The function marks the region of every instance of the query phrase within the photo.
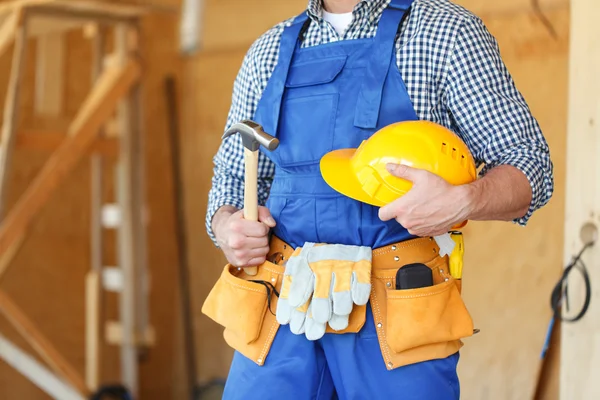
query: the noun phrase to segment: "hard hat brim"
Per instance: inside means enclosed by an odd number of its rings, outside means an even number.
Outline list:
[[[361,184],[353,171],[351,160],[357,149],[342,149],[330,152],[321,158],[320,165],[321,174],[326,183],[336,191],[348,197],[361,202],[375,206],[381,207],[385,205],[367,194],[362,188]]]

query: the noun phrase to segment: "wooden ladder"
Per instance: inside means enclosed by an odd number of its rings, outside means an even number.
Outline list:
[[[102,340],[121,347],[121,383],[136,397],[138,390],[138,356],[155,342],[148,315],[148,278],[146,254],[145,187],[140,82],[142,72],[139,60],[139,18],[155,8],[147,6],[120,5],[95,1],[41,0],[20,0],[0,4],[0,55],[14,43],[11,73],[6,98],[0,144],[0,281],[20,248],[35,218],[53,193],[84,157],[90,156],[93,224],[91,230],[91,267],[86,280],[86,365],[85,378],[68,362],[19,307],[0,289],[0,311],[47,364],[50,370],[28,355],[0,334],[0,357],[53,397],[64,399],[84,399],[100,387],[101,348]],[[64,30],[84,28],[93,43],[95,63],[91,74],[95,84],[65,133],[18,130],[19,97],[23,75],[26,41],[32,37],[44,37]],[[5,203],[10,174],[11,159],[16,146],[51,149],[52,153],[44,166],[14,206],[7,211]],[[104,265],[103,229],[117,229],[118,267],[108,267]],[[105,203],[102,174],[105,161],[116,158],[115,190],[116,198],[112,203]],[[104,321],[102,294],[108,290],[120,292],[119,321]],[[114,28],[113,54],[104,54],[106,31]]]

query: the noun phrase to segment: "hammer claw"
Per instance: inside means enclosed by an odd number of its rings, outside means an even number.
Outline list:
[[[257,220],[258,208],[257,189],[258,150],[261,145],[271,151],[276,149],[280,143],[278,139],[264,132],[262,126],[255,122],[250,120],[244,120],[240,122],[233,124],[224,134],[222,138],[224,139],[234,134],[240,133],[245,150],[245,178],[244,201],[244,218],[251,220]],[[256,275],[257,271],[256,267],[244,268],[248,275]]]

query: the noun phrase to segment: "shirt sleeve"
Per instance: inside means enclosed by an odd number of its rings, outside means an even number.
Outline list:
[[[533,213],[549,201],[553,192],[553,165],[550,157],[549,148],[538,123],[531,113],[522,95],[517,89],[500,55],[500,51],[496,41],[478,17],[465,18],[458,35],[449,64],[446,91],[448,110],[456,130],[469,147],[478,165],[484,164],[479,176],[484,175],[491,169],[499,165],[512,165],[524,173],[530,183],[532,191],[532,198],[528,211],[524,216],[513,221],[522,226],[526,225]]]
[[[209,192],[207,210],[205,223],[208,235],[215,245],[218,246],[211,224],[214,215],[219,208],[225,205],[230,205],[242,210],[244,199],[244,150],[240,135],[236,134],[223,140],[216,154],[213,158],[213,169],[212,186]],[[252,47],[246,55],[234,83],[231,105],[226,122],[225,130],[243,119],[253,119],[262,92],[258,80],[258,73],[253,55],[254,51]],[[274,173],[274,165],[263,153],[259,151],[258,170],[258,195],[259,205],[265,205]]]

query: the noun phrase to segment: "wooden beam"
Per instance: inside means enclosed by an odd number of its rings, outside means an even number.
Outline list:
[[[99,361],[100,353],[100,312],[101,308],[99,303],[100,299],[101,285],[101,277],[98,271],[93,270],[88,272],[86,279],[86,310],[85,314],[86,318],[86,352],[86,371],[85,369],[87,387],[94,391],[98,389],[100,378],[100,365]]]
[[[135,215],[136,211],[133,206],[135,183],[132,179],[134,169],[132,162],[133,140],[131,126],[131,106],[130,95],[119,103],[117,113],[118,129],[121,135],[119,158],[119,162],[117,166],[116,189],[117,200],[120,206],[121,218],[117,236],[118,242],[118,262],[123,274],[123,283],[124,287],[119,297],[119,312],[123,334],[123,340],[121,344],[121,369],[122,381],[132,392],[133,396],[137,397],[138,379],[137,363],[138,355],[134,336],[136,328],[135,319],[135,305],[136,292],[140,289],[135,286],[135,276],[137,265],[135,242]],[[118,66],[125,62],[129,53],[127,46],[127,26],[120,25],[115,28],[115,60]]]
[[[0,26],[0,56],[4,53],[9,46],[14,42],[16,30],[20,22],[21,16],[21,10],[19,9],[9,13]]]
[[[34,104],[34,112],[38,115],[54,117],[60,116],[63,110],[64,76],[66,72],[64,67],[65,63],[65,36],[61,33],[51,33],[40,37],[37,42],[36,53],[36,61],[35,65],[36,71],[35,93]],[[33,27],[33,21],[29,22]]]
[[[18,8],[23,8],[29,6],[36,5],[40,5],[52,3],[57,0],[13,0],[11,1],[3,1],[0,5],[0,14],[13,11]]]
[[[10,1],[3,1],[0,5],[0,15],[4,12],[10,11],[18,7],[36,8],[41,6],[76,11],[83,11],[103,13],[118,16],[130,17],[141,16],[150,12],[175,13],[178,9],[177,7],[154,4],[121,4],[113,2],[85,0],[79,0],[75,1],[69,0],[14,0]]]
[[[28,37],[33,38],[39,38],[44,36],[68,32],[69,30],[82,29],[85,25],[87,21],[83,20],[58,18],[49,16],[39,15],[32,15],[30,18],[30,23],[28,31]]]
[[[56,399],[67,400],[85,400],[85,397],[80,394],[70,386],[57,377],[50,371],[32,357],[16,346],[0,334],[0,358],[13,368],[24,376],[35,385],[49,395]]]
[[[4,316],[19,333],[32,347],[50,367],[64,378],[83,395],[89,394],[84,381],[77,371],[60,353],[38,329],[33,323],[4,292],[0,290],[0,311]]]
[[[121,323],[117,321],[107,321],[105,328],[105,337],[108,344],[115,345],[122,345],[124,340],[124,336]],[[133,340],[136,346],[143,347],[153,347],[156,343],[156,336],[154,328],[149,326],[144,332],[136,332]]]
[[[115,109],[118,101],[127,93],[140,76],[140,66],[136,61],[130,60],[122,67],[106,70],[92,90],[69,129],[67,138],[50,158],[33,182],[25,192],[0,226],[0,254],[6,252],[17,239],[27,230],[33,219],[41,209],[54,191],[65,178],[75,167],[94,141],[101,125],[112,113]]]
[[[102,274],[103,260],[103,229],[102,225],[103,183],[103,159],[101,155],[95,153],[90,160],[91,204],[90,245],[91,250],[90,259],[91,269],[88,273],[86,292],[86,381],[89,388],[96,391],[100,383],[100,375],[102,360],[100,349],[101,343],[101,323],[104,319],[103,306]],[[102,73],[105,42],[105,27],[93,23],[93,29],[88,30],[89,37],[92,41],[93,59],[91,80],[94,85]],[[99,131],[99,138],[103,137],[102,127]]]
[[[567,150],[564,259],[565,264],[571,262],[571,257],[579,252],[584,243],[580,235],[583,226],[590,222],[600,227],[600,81],[597,74],[600,69],[600,47],[597,42],[600,35],[600,10],[597,0],[573,0],[571,4],[571,16],[569,88],[569,112],[567,132]],[[561,350],[560,399],[600,399],[600,382],[597,373],[600,368],[600,292],[597,285],[600,281],[600,242],[596,241],[595,245],[587,250],[582,258],[587,267],[592,289],[590,306],[585,316],[575,323],[562,323],[561,328]],[[585,288],[578,272],[574,271],[573,278],[569,280],[570,316],[581,304]]]
[[[67,137],[66,133],[54,131],[45,131],[25,130],[18,133],[16,140],[16,148],[24,150],[29,150],[49,152],[57,150]],[[99,154],[113,158],[118,155],[119,143],[117,138],[97,138],[88,149],[86,154]]]
[[[4,214],[4,203],[6,199],[6,193],[8,186],[8,179],[11,172],[11,163],[18,121],[18,114],[20,94],[20,89],[23,73],[25,61],[25,51],[27,36],[26,27],[27,23],[26,16],[16,32],[11,71],[5,103],[2,130],[0,138],[0,221],[2,221]]]
[[[0,281],[1,283],[5,271],[9,266],[12,262],[18,253],[24,242],[26,234],[21,234],[19,238],[13,242],[6,252],[0,255]]]

